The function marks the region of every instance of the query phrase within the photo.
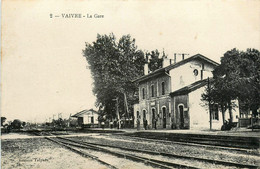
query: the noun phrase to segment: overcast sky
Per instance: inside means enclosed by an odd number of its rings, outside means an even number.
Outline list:
[[[235,47],[241,50],[248,48],[260,48],[260,1],[179,1],[70,1],[45,1],[41,0],[29,1],[11,1],[4,0],[2,4],[2,65],[1,112],[8,120],[19,119],[32,122],[39,121],[44,121],[55,114],[62,113],[64,118],[68,118],[69,115],[85,109],[94,108],[95,98],[92,92],[92,81],[90,71],[86,69],[87,63],[82,54],[86,42],[90,43],[95,41],[97,34],[108,34],[113,32],[117,38],[128,33],[134,38],[139,49],[146,50],[163,50],[171,57],[175,53],[187,53],[191,55],[199,53],[215,61],[219,62],[222,55],[227,51]],[[104,18],[84,18],[74,19],[61,17],[62,13],[66,14],[73,13],[85,15],[104,14]],[[54,18],[49,18],[52,13]]]

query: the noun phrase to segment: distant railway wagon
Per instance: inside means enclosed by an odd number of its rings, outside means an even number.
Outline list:
[[[97,126],[99,126],[98,117],[98,112],[92,109],[88,109],[90,110],[84,110],[77,113],[70,117],[74,117],[77,118],[78,126],[89,128],[99,127]]]

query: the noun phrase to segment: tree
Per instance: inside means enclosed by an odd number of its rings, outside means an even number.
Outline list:
[[[237,93],[239,101],[244,105],[251,110],[252,110],[253,115],[256,116],[258,112],[257,111],[257,110],[260,106],[260,53],[258,50],[254,49],[247,49],[246,52],[241,51],[239,56],[240,56],[241,63],[238,66],[238,78],[236,82]]]
[[[258,50],[254,49],[248,49],[244,52],[245,51],[240,51],[236,49],[231,49],[233,50],[227,51],[221,59],[221,64],[213,71],[215,81],[218,85],[218,89],[223,93],[221,96],[229,100],[228,107],[230,111],[233,107],[230,101],[236,99],[243,103],[244,107],[246,107],[252,110],[254,114],[257,114],[257,110],[260,105],[260,85],[259,81],[260,77],[260,54]],[[230,115],[231,121],[232,119],[232,115]]]
[[[14,129],[21,129],[22,125],[22,123],[19,119],[15,119],[11,124],[11,127]]]
[[[22,127],[25,127],[26,123],[27,122],[22,122]]]
[[[144,53],[140,50],[138,50],[135,44],[135,39],[132,39],[130,35],[122,36],[117,42],[114,34],[106,35],[101,35],[97,34],[97,40],[91,44],[87,43],[83,51],[83,55],[86,59],[89,65],[94,82],[93,92],[97,98],[96,103],[97,106],[102,106],[108,118],[118,116],[114,113],[116,113],[115,107],[116,102],[112,99],[118,98],[120,117],[125,112],[124,108],[125,100],[125,96],[127,96],[128,104],[132,104],[134,102],[138,99],[138,95],[136,93],[137,89],[137,85],[130,81],[144,74],[143,68],[145,61],[144,57]]]
[[[3,126],[5,121],[6,121],[6,117],[1,117],[1,126]]]
[[[149,70],[153,72],[154,71],[160,68],[162,68],[163,64],[163,58],[166,57],[163,51],[163,55],[162,58],[159,57],[160,55],[159,51],[157,49],[150,52],[147,52],[146,55],[146,59],[148,62],[148,64]]]
[[[214,105],[217,105],[220,110],[221,110],[222,114],[222,121],[224,125],[225,123],[225,111],[226,111],[228,107],[228,103],[230,102],[230,98],[229,95],[222,91],[222,89],[219,83],[215,79],[211,78],[209,80],[208,78],[207,86],[205,91],[202,95],[202,96],[201,100],[204,102],[204,106],[208,108],[210,117],[210,129],[212,129],[212,109]],[[234,104],[231,100],[231,105],[235,105]]]
[[[223,119],[224,123],[224,113],[227,108],[229,111],[229,116],[231,123],[233,119],[232,110],[236,105],[231,101],[235,100],[239,100],[242,106],[239,108],[251,109],[256,116],[257,110],[260,106],[260,55],[258,50],[254,49],[248,49],[244,52],[236,49],[231,50],[226,52],[221,59],[221,64],[214,69],[213,74],[213,80],[211,84],[211,92],[210,94],[211,100],[219,105],[222,111]],[[206,91],[202,96],[202,100],[207,100],[208,94]]]
[[[54,120],[52,122],[55,127],[63,128],[67,127],[68,121],[70,121],[65,119],[59,118],[56,120],[52,119]]]

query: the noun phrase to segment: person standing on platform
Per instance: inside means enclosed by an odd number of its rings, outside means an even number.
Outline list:
[[[148,123],[146,119],[144,121],[144,127],[146,131],[147,129],[147,123]]]
[[[103,130],[104,130],[105,122],[103,121],[102,120],[101,125]]]
[[[110,123],[110,127],[112,130],[113,126],[113,121],[111,119]]]
[[[157,125],[156,127],[157,123],[157,119],[155,119],[154,122],[154,128],[157,129]]]
[[[140,130],[140,121],[138,117],[137,120],[137,130]]]

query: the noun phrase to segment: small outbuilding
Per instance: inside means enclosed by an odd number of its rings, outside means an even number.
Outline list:
[[[78,126],[89,128],[99,127],[97,126],[99,126],[98,117],[99,116],[97,111],[96,111],[92,109],[88,109],[90,110],[84,110],[77,113],[70,117],[74,117],[77,118]]]

